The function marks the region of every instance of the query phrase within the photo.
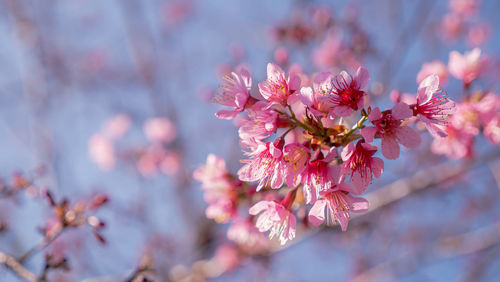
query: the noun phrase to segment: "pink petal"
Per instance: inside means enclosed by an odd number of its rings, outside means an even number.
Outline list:
[[[291,105],[298,101],[300,97],[300,93],[298,92],[294,92],[293,94],[289,95],[289,97],[287,99],[287,104],[290,105]]]
[[[218,111],[215,115],[220,119],[226,119],[228,120],[233,119],[241,112],[234,110],[220,110],[222,111]]]
[[[372,126],[368,127],[366,127],[361,129],[360,132],[363,137],[364,138],[367,143],[373,142],[374,137],[377,131],[376,127]]]
[[[304,198],[306,199],[306,204],[314,204],[316,201],[317,196],[317,192],[314,186],[304,184],[303,189]]]
[[[322,72],[318,74],[317,74],[314,80],[313,87],[315,91],[321,95],[329,93],[329,92],[332,88],[332,74],[329,72]]]
[[[434,75],[430,75],[423,80],[419,85],[418,90],[418,95],[419,103],[422,104],[428,102],[432,97],[432,96],[435,92],[439,90],[439,78],[437,75],[433,74]]]
[[[377,157],[373,157],[372,160],[372,171],[376,178],[379,178],[383,172],[384,170],[384,164],[383,160]]]
[[[338,184],[336,188],[341,191],[344,191],[356,194],[356,192],[351,185],[349,185],[346,183],[342,183]]]
[[[284,72],[283,71],[279,66],[273,63],[268,63],[267,68],[267,78],[274,81],[279,81],[281,77],[282,77]]]
[[[260,201],[255,204],[249,209],[249,214],[254,215],[256,215],[265,210],[267,210],[267,209],[269,205],[269,201]]]
[[[394,160],[398,158],[400,153],[400,150],[399,145],[396,140],[396,139],[392,137],[384,136],[382,139],[381,145],[382,149],[382,154],[388,159]]]
[[[359,88],[357,89],[362,89],[366,87],[369,81],[370,77],[368,70],[362,67],[359,67],[354,78]]]
[[[362,212],[368,210],[369,206],[369,202],[365,199],[360,197],[353,197],[350,195],[347,196],[350,198],[351,204],[351,211],[356,212]]]
[[[392,115],[394,119],[403,120],[401,119],[406,119],[412,116],[413,116],[413,112],[409,107],[408,105],[402,102],[398,102],[393,108],[392,111]]]
[[[329,162],[333,161],[336,156],[337,156],[337,152],[335,147],[332,147],[326,155],[324,159],[322,160],[325,162]]]
[[[252,174],[252,170],[250,164],[247,164],[245,165],[239,169],[238,174],[238,176],[241,181],[245,181],[250,182],[257,180]]]
[[[343,213],[338,213],[340,214],[336,214],[336,217],[341,227],[341,229],[344,233],[347,230],[349,219],[347,215]]]
[[[341,157],[343,161],[347,161],[353,153],[355,149],[355,145],[351,142],[345,147],[344,148],[341,153]]]
[[[337,116],[346,117],[344,116],[349,116],[351,115],[353,111],[350,107],[346,106],[335,106],[332,110],[333,113]]]
[[[373,109],[372,110],[368,116],[369,121],[372,122],[381,118],[382,116],[380,109],[377,107]]]
[[[354,190],[353,194],[360,194],[364,193],[372,178],[371,175],[367,175],[363,177],[358,171],[354,171],[351,177],[351,182]]]
[[[325,218],[325,211],[324,211],[326,203],[326,200],[322,199],[315,202],[309,213],[308,219],[310,223],[314,225],[314,226],[318,226],[322,224],[324,222]]]
[[[348,85],[350,85],[352,81],[352,77],[345,71],[341,71],[335,78],[335,80],[340,82],[344,82]]]
[[[337,165],[331,165],[327,167],[327,169],[328,173],[327,173],[331,180],[333,184],[334,185],[339,184],[342,179],[341,171],[341,167]]]
[[[243,108],[245,105],[248,99],[249,95],[246,91],[245,93],[242,92],[238,93],[236,93],[235,98],[235,103],[239,108]]]
[[[241,67],[239,70],[239,72],[242,78],[243,78],[243,82],[246,88],[250,91],[252,82],[250,71],[246,68],[245,67]]]
[[[292,73],[289,74],[289,83],[288,81],[289,86],[289,90],[292,92],[293,92],[299,89],[301,85],[301,79],[297,74],[292,72]]]
[[[445,126],[434,124],[436,123],[426,122],[425,121],[425,125],[429,132],[429,133],[435,137],[442,138],[447,137],[448,135],[445,131]]]
[[[313,89],[310,87],[302,87],[300,90],[300,94],[299,96],[300,100],[304,105],[308,106],[312,106],[314,103],[314,96]]]
[[[290,214],[288,219],[287,226],[280,235],[280,244],[283,245],[289,240],[291,240],[296,237],[295,236],[296,224],[296,219],[294,215],[292,214]]]
[[[363,147],[363,149],[370,151],[376,151],[378,150],[376,146],[363,142],[362,144],[361,142],[361,146]]]
[[[285,179],[284,174],[283,168],[279,164],[275,167],[276,169],[272,175],[271,184],[271,188],[277,189],[281,187],[283,184]]]
[[[420,145],[421,141],[421,137],[420,136],[416,131],[411,128],[407,126],[401,126],[396,132],[396,137],[400,143],[404,146],[408,148],[414,148]]]

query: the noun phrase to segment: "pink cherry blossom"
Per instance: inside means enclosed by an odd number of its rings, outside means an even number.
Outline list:
[[[251,158],[242,162],[248,163],[237,172],[240,180],[249,182],[258,181],[257,191],[260,191],[263,187],[268,185],[272,188],[276,189],[281,187],[285,180],[286,172],[286,168],[282,150],[284,145],[282,140],[276,140],[275,142],[271,142],[261,145],[251,154]]]
[[[266,100],[275,104],[280,104],[284,105],[291,104],[295,101],[297,91],[301,85],[301,81],[300,77],[296,74],[292,72],[286,78],[284,71],[277,65],[273,63],[269,63],[267,66],[267,79],[263,83],[259,83],[259,89],[261,94]]]
[[[343,161],[342,170],[342,175],[350,175],[350,179],[354,189],[353,194],[360,194],[364,192],[369,184],[372,180],[372,175],[378,178],[380,177],[384,169],[384,165],[383,160],[377,157],[373,157],[377,150],[377,148],[360,140],[354,146],[354,143],[349,143],[342,151],[341,157]]]
[[[288,240],[292,240],[295,236],[296,230],[296,218],[288,209],[281,204],[273,201],[259,201],[248,210],[251,215],[258,215],[256,222],[256,227],[262,232],[270,231],[269,237],[272,239],[274,236],[278,236],[281,244],[284,245]]]
[[[231,110],[222,110],[216,113],[216,117],[223,119],[234,119],[238,114],[244,110],[248,102],[254,100],[250,95],[252,80],[249,71],[243,67],[238,70],[224,76],[221,83],[221,92],[217,93],[214,98],[214,102],[221,105],[231,107]]]
[[[460,159],[472,155],[472,147],[474,139],[474,135],[464,130],[456,128],[451,124],[448,124],[445,129],[445,133],[448,135],[444,138],[435,138],[431,146],[432,153],[447,155],[446,156],[452,159]]]
[[[455,103],[446,97],[446,93],[440,90],[439,89],[439,77],[436,75],[430,75],[421,82],[418,89],[416,105],[413,106],[413,112],[425,125],[431,134],[438,137],[445,137],[444,127],[446,126],[448,117],[455,112]]]
[[[312,87],[302,87],[300,91],[300,95],[299,97],[301,102],[308,107],[308,108],[315,116],[320,117],[324,116],[329,113],[329,108],[325,101],[325,97],[329,95],[333,87],[332,81],[333,77],[331,73],[327,72],[323,72],[316,75]]]
[[[248,117],[242,118],[242,124],[238,131],[241,139],[245,139],[254,138],[258,140],[261,140],[266,138],[276,131],[277,127],[277,122],[278,114],[272,109],[268,108],[268,102],[260,101],[256,103],[251,107],[247,109]]]
[[[358,110],[364,107],[364,97],[367,93],[362,89],[367,86],[369,79],[369,73],[365,68],[359,67],[354,77],[343,71],[332,80],[332,88],[330,94],[326,97],[324,99],[331,108],[330,113],[333,116],[348,116],[352,114],[353,110]]]
[[[292,143],[285,146],[283,151],[284,153],[285,166],[287,171],[286,180],[287,185],[291,187],[297,187],[301,182],[301,174],[304,170],[309,161],[310,157],[310,150],[304,146],[300,144],[296,143]]]
[[[350,212],[362,212],[368,210],[369,204],[367,200],[363,198],[353,197],[348,191],[352,190],[349,185],[342,183],[340,184],[320,193],[321,198],[315,202],[309,213],[308,219],[314,226],[318,226],[325,221],[325,207],[326,209],[326,218],[327,222],[332,223],[337,220],[341,226],[342,232],[347,230],[348,223],[350,216]]]
[[[438,76],[441,85],[444,86],[448,83],[448,71],[447,67],[442,61],[436,60],[435,61],[424,63],[420,71],[417,75],[417,83],[421,83],[424,79],[430,75],[434,74]]]
[[[337,156],[335,149],[331,149],[325,158],[319,158],[309,163],[306,167],[301,176],[303,185],[302,189],[307,203],[314,203],[316,200],[320,192],[328,190],[330,187],[339,183],[342,177],[340,167],[328,164]]]
[[[378,107],[372,110],[369,115],[369,121],[375,126],[371,126],[361,129],[361,133],[365,139],[365,141],[369,143],[373,141],[374,136],[379,136],[382,140],[382,154],[388,159],[398,159],[400,152],[399,143],[408,148],[415,148],[420,144],[421,140],[420,135],[411,128],[407,126],[402,125],[402,121],[413,116],[412,112],[408,106],[404,103],[400,102],[395,105],[392,110],[381,113]]]
[[[148,119],[144,124],[144,131],[147,138],[153,143],[168,143],[174,140],[176,136],[176,130],[175,126],[171,121],[166,118],[160,117],[155,118]]]
[[[476,48],[471,51],[467,52],[463,55],[456,51],[452,51],[449,56],[449,60],[448,67],[449,71],[452,75],[458,79],[462,80],[465,84],[469,84],[485,71],[487,63],[487,58],[481,56],[481,50],[478,48]]]

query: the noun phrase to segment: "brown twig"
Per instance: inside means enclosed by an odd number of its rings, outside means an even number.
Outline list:
[[[18,260],[11,256],[5,253],[0,251],[0,263],[13,272],[13,273],[27,281],[39,281],[37,276],[33,273],[24,267]]]

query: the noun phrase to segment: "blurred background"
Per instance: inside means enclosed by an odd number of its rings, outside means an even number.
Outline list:
[[[206,205],[199,183],[192,179],[192,172],[212,153],[225,158],[230,173],[239,170],[241,155],[235,123],[217,119],[214,114],[220,107],[210,102],[223,76],[242,64],[251,69],[254,82],[252,91],[257,91],[256,83],[265,79],[266,64],[274,60],[286,69],[299,68],[307,74],[323,71],[355,70],[361,64],[371,73],[370,95],[375,106],[390,106],[390,92],[416,93],[416,77],[423,63],[439,59],[446,64],[452,49],[462,53],[478,46],[489,59],[489,70],[474,87],[498,92],[499,10],[500,0],[464,1],[478,4],[465,19],[455,19],[450,1],[421,0],[331,1],[229,1],[217,0],[133,1],[53,0],[49,1],[1,0],[0,5],[0,175],[4,181],[0,203],[0,251],[18,258],[35,248],[21,264],[36,275],[46,272],[47,281],[123,281],[138,279],[146,281],[282,281],[381,280],[423,281],[447,280],[495,281],[500,263],[500,166],[498,149],[479,138],[473,159],[450,161],[431,152],[429,135],[417,150],[403,151],[401,159],[386,163],[386,172],[369,187],[373,210],[353,220],[348,231],[343,233],[336,228],[303,230],[292,243],[261,256],[237,255],[219,248],[228,244],[226,236],[228,224],[218,224],[205,216]],[[79,212],[78,203],[87,203],[82,223],[67,227],[56,224],[63,197],[68,199],[70,209]],[[459,81],[451,77],[445,89],[450,97],[458,100],[463,89]],[[0,281],[25,281],[5,264],[0,270]],[[419,188],[384,197],[393,184]],[[66,259],[64,267],[48,262],[47,254]],[[45,246],[50,234],[59,234]]]

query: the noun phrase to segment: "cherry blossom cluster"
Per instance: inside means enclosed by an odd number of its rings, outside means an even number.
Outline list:
[[[463,87],[463,94],[461,100],[456,106],[456,112],[450,119],[443,131],[448,135],[444,138],[436,138],[431,146],[431,150],[437,154],[442,154],[452,159],[460,159],[473,156],[474,152],[474,145],[476,137],[482,133],[489,142],[493,144],[500,145],[500,96],[489,90],[471,90],[474,82],[481,78],[481,76],[487,73],[488,63],[488,58],[481,54],[481,49],[476,48],[462,55],[456,51],[451,52],[449,57],[448,68],[443,62],[435,61],[423,65],[422,69],[418,75],[417,81],[423,76],[430,73],[434,73],[438,74],[441,80],[447,81],[450,74],[461,82]],[[405,100],[412,99],[407,97],[401,97]]]
[[[390,160],[398,159],[401,145],[407,148],[415,148],[421,143],[421,137],[409,124],[411,120],[417,119],[426,126],[430,133],[441,138],[447,135],[446,128],[456,106],[439,87],[439,77],[431,74],[420,82],[414,104],[409,104],[399,101],[390,109],[383,110],[364,104],[368,94],[369,71],[360,66],[354,74],[343,71],[335,75],[329,72],[323,72],[310,76],[292,71],[287,74],[277,64],[269,63],[267,67],[267,79],[257,85],[258,93],[252,96],[252,79],[248,70],[242,67],[224,77],[221,84],[221,90],[214,98],[214,102],[230,108],[217,112],[216,116],[222,119],[236,119],[241,146],[246,157],[236,176],[228,173],[223,160],[213,155],[207,157],[207,163],[194,173],[194,177],[202,182],[206,200],[209,204],[207,216],[221,222],[227,222],[231,219],[242,220],[237,212],[244,204],[250,207],[248,221],[253,221],[260,232],[269,232],[270,238],[277,236],[282,245],[296,236],[297,222],[315,225],[339,223],[344,232],[347,228],[351,212],[367,211],[369,202],[361,197],[374,178],[380,177],[384,170],[384,160],[376,155],[379,148],[374,140],[379,139],[382,156]],[[304,209],[308,209],[308,217],[305,216]],[[254,236],[249,230],[243,233]]]
[[[477,18],[480,7],[480,0],[449,0],[449,12],[442,17],[441,28],[439,31],[439,37],[448,41],[457,41],[462,35],[466,38],[468,45],[477,46],[484,44],[490,36],[491,32],[491,28],[487,23],[479,21]]]
[[[47,274],[56,270],[61,270],[66,271],[70,269],[70,265],[68,259],[68,244],[70,240],[73,244],[77,239],[67,235],[65,239],[58,239],[65,236],[62,234],[71,229],[88,229],[101,244],[107,243],[103,233],[106,223],[95,214],[110,201],[107,194],[97,193],[90,197],[83,198],[73,202],[66,198],[57,199],[52,192],[45,188],[40,188],[39,184],[35,183],[46,173],[45,167],[41,166],[27,173],[15,172],[9,181],[0,180],[0,198],[5,201],[12,200],[19,204],[19,199],[25,194],[35,199],[41,199],[48,204],[51,211],[50,216],[43,220],[45,222],[38,230],[42,236],[42,240],[23,253],[9,258],[14,263],[21,265],[33,257],[40,252],[44,251],[42,271],[37,281],[47,281]],[[10,223],[3,218],[0,224],[0,232],[2,232],[10,230]],[[3,207],[8,208],[7,202],[3,202]],[[5,257],[5,252],[1,254]],[[17,269],[12,269],[17,273]]]
[[[129,116],[125,114],[119,114],[106,121],[101,130],[90,138],[89,143],[89,153],[90,157],[102,170],[107,171],[114,168],[118,159],[122,159],[126,161],[133,162],[139,173],[145,177],[152,177],[159,171],[167,175],[173,175],[177,173],[180,167],[180,158],[178,154],[175,150],[170,148],[176,137],[176,128],[172,121],[163,117],[157,117],[146,120],[143,125],[143,132],[150,143],[146,146],[142,146],[117,150],[117,143],[130,129],[131,125],[131,121]]]

